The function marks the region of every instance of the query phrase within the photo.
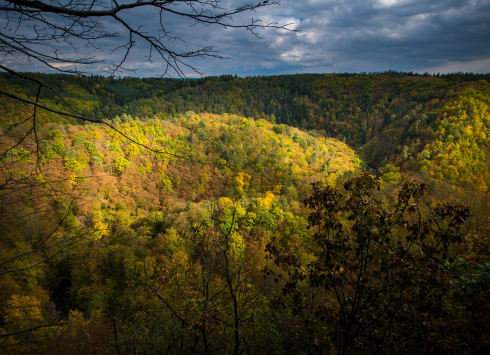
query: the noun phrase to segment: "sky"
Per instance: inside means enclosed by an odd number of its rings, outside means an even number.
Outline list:
[[[437,73],[461,72],[490,73],[490,0],[282,0],[280,5],[268,6],[258,9],[256,13],[245,13],[233,18],[233,24],[247,23],[251,18],[262,19],[262,23],[276,22],[280,25],[291,24],[287,27],[293,31],[271,28],[258,30],[260,39],[244,29],[227,29],[212,25],[206,26],[187,21],[174,15],[164,17],[165,29],[183,40],[168,40],[168,48],[178,51],[187,51],[209,46],[214,46],[221,56],[232,59],[204,58],[194,58],[186,61],[205,75],[235,74],[242,76],[306,73],[359,72],[376,72],[389,70]],[[78,53],[96,56],[105,62],[81,68],[88,73],[101,74],[109,62],[122,58],[123,50],[109,51],[127,40],[127,34],[121,25],[110,22],[104,22],[108,29],[119,32],[120,37],[99,41],[95,53],[92,47],[78,46]],[[133,70],[121,75],[151,77],[163,75],[166,69],[161,62],[147,63],[148,46],[138,41],[123,67]],[[142,29],[151,33],[158,29],[154,10],[142,10],[124,12],[123,16],[128,23],[142,25]],[[45,65],[1,56],[0,63],[17,70],[51,72]],[[224,0],[220,6],[231,8],[251,2]],[[183,67],[183,71],[187,77],[199,77],[197,73]],[[73,48],[61,47],[65,54],[73,56]],[[5,17],[0,15],[0,23],[5,24]]]

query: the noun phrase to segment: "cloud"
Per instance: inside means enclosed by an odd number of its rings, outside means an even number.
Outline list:
[[[49,65],[55,68],[74,68],[74,64],[70,63],[49,63]]]
[[[489,73],[490,46],[490,0],[283,0],[281,6],[268,6],[253,13],[245,13],[233,18],[233,24],[244,23],[256,18],[263,19],[262,24],[275,22],[280,25],[291,23],[290,29],[299,32],[257,28],[261,40],[244,29],[226,29],[216,26],[194,25],[175,16],[164,16],[164,22],[168,30],[185,41],[175,40],[168,41],[168,49],[183,52],[213,45],[223,57],[234,58],[230,61],[214,58],[191,58],[186,62],[208,75],[216,75],[230,73],[242,76],[312,72],[348,72],[398,70],[422,72],[472,71]],[[148,46],[138,41],[136,49],[128,59],[124,67],[138,70],[130,75],[147,76],[159,76],[166,70],[162,61],[148,62]],[[112,54],[107,50],[123,43],[127,37],[122,27],[113,27],[114,31],[120,32],[121,38],[102,41],[97,45],[103,50],[94,53],[108,62],[123,55],[122,49]],[[152,11],[127,12],[126,19],[132,23],[144,24],[144,29],[151,31],[157,26]],[[227,0],[221,4],[228,8],[244,4],[248,2]],[[42,67],[29,64],[29,70],[42,70]],[[92,66],[92,72],[99,72],[103,65]]]
[[[280,55],[281,59],[282,59],[289,62],[295,62],[310,58],[311,58],[311,54],[301,52],[295,49],[285,52]]]

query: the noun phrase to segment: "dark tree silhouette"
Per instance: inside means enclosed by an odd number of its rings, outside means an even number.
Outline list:
[[[361,172],[359,177],[345,180],[344,192],[328,186],[313,185],[313,193],[304,202],[310,210],[309,225],[313,229],[318,258],[307,265],[302,264],[294,253],[289,253],[272,242],[267,247],[271,260],[284,271],[283,292],[273,302],[275,309],[290,309],[294,325],[289,332],[291,346],[310,354],[356,354],[439,353],[444,345],[440,340],[443,326],[439,319],[445,312],[443,305],[451,298],[451,291],[443,273],[446,264],[466,238],[461,230],[470,213],[468,207],[446,203],[433,206],[424,198],[425,184],[418,184],[410,180],[404,183],[393,206],[387,209],[375,191],[381,187],[380,171]],[[269,268],[265,274],[275,274]]]

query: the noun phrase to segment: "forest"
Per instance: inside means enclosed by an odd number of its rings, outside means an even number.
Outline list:
[[[0,95],[0,297],[0,354],[250,354],[488,354],[490,348],[490,74],[461,73],[429,75],[388,71],[383,73],[339,74],[305,74],[240,78],[233,74],[192,80],[28,73],[31,78],[49,84],[49,90],[20,75],[0,73],[0,86],[22,100]],[[71,112],[91,118],[91,122],[59,114],[55,111]],[[51,111],[27,103],[38,102]]]

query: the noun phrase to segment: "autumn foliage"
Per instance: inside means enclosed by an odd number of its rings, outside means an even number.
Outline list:
[[[398,72],[375,75],[323,75],[259,78],[221,77],[190,81],[53,76],[53,86],[66,92],[67,103],[45,92],[40,98],[44,104],[66,110],[68,100],[73,109],[104,120],[90,125],[40,110],[33,122],[32,108],[3,96],[0,134],[0,349],[6,353],[229,354],[301,354],[488,353],[490,342],[488,330],[489,264],[488,139],[489,135],[488,84],[471,78],[402,76]],[[0,76],[1,84],[32,100],[32,88],[8,76]]]

